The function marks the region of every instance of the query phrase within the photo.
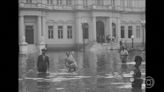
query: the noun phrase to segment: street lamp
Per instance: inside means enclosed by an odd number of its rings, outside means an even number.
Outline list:
[[[143,35],[143,47],[145,43],[145,20],[141,20],[141,24]]]
[[[132,42],[132,47],[133,49],[133,45],[134,35],[131,36]]]

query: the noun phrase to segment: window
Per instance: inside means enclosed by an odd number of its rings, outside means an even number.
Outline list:
[[[116,37],[116,24],[114,23],[112,23],[112,35],[115,39]]]
[[[81,26],[83,26],[83,39],[88,39],[89,38],[88,29],[88,23],[85,23]]]
[[[57,5],[62,5],[62,0],[57,0]]]
[[[83,0],[83,6],[86,7],[88,6],[88,0]]]
[[[53,26],[48,26],[48,37],[49,39],[53,39],[54,38],[53,35]]]
[[[34,44],[34,26],[32,25],[26,25],[25,28],[25,35],[26,39],[25,39],[28,44]]]
[[[140,38],[140,26],[136,26],[136,38]]]
[[[131,37],[133,34],[132,30],[132,26],[128,26],[128,38],[132,38]]]
[[[72,26],[67,26],[67,38],[70,39],[72,38]]]
[[[32,0],[26,0],[26,3],[32,3]]]
[[[66,0],[66,5],[72,5],[72,0]]]
[[[97,0],[97,4],[98,6],[102,6],[103,5],[103,1],[105,0]]]
[[[63,26],[58,26],[58,38],[61,39],[63,38]]]
[[[115,0],[111,0],[113,6],[115,6]]]
[[[53,0],[47,0],[47,4],[53,4]]]
[[[123,26],[121,26],[121,38],[125,38],[125,27]]]

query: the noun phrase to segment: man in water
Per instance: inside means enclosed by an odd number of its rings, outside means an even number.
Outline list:
[[[68,70],[68,72],[72,72],[77,70],[77,65],[75,60],[74,57],[73,57],[71,52],[66,52],[66,56],[67,56],[65,60],[65,65]]]
[[[123,73],[127,72],[127,65],[126,65],[128,58],[128,52],[125,47],[123,47],[120,53],[121,57],[122,65],[122,71]]]
[[[49,69],[49,58],[50,57],[46,56],[46,49],[42,49],[42,53],[43,54],[39,55],[37,62],[37,69],[39,73],[47,73]]]
[[[134,81],[132,83],[132,92],[142,92],[142,86],[143,80],[141,78],[141,72],[139,67],[140,67],[142,61],[143,61],[141,56],[136,56],[135,59],[135,64],[134,69],[135,67],[134,72],[134,76],[133,74]]]

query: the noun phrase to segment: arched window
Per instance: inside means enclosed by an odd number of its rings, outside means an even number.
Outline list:
[[[63,38],[63,26],[58,26],[58,38],[61,39]]]
[[[47,4],[53,4],[53,0],[47,0]]]
[[[104,22],[102,21],[96,21],[96,32],[97,42],[105,42],[105,31]]]
[[[140,30],[140,26],[138,24],[136,27],[136,38],[140,38],[140,33],[141,35]]]
[[[121,26],[121,38],[125,38],[125,27],[123,26]]]
[[[131,37],[133,34],[132,26],[128,26],[128,38],[132,38]]]
[[[72,5],[72,0],[66,0],[66,5]]]
[[[49,39],[53,39],[54,38],[53,31],[53,26],[48,26],[48,37]]]
[[[72,39],[72,26],[67,26],[67,37],[68,39]]]

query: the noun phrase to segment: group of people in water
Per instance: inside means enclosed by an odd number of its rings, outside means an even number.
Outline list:
[[[140,68],[141,63],[143,60],[141,56],[135,56],[135,61],[134,59],[135,63],[134,68],[134,72],[133,76],[134,80],[132,83],[132,87],[135,88],[140,88],[141,90],[142,81],[141,76],[141,72],[139,66]],[[44,53],[46,53],[46,49],[42,49],[42,53],[43,54],[39,55],[37,63],[37,69],[39,73],[48,73],[49,71],[49,57]],[[73,56],[73,52],[66,52],[66,56],[64,60],[65,62],[65,66],[69,73],[70,72],[74,72],[78,70],[78,68],[75,58]],[[120,51],[120,56],[122,63],[122,69],[127,69],[126,62],[127,64],[128,58],[128,51],[125,47],[121,47],[123,48]]]
[[[135,63],[133,72],[134,72],[133,76],[133,80],[131,85],[132,89],[132,92],[142,92],[142,87],[143,79],[141,78],[141,74],[140,67],[143,60],[141,56],[140,55],[136,55],[138,56],[135,56],[134,61]],[[128,54],[129,56],[127,48],[123,45],[122,46],[120,50],[120,54],[122,63],[122,71],[125,72],[127,71],[127,64],[126,64],[128,60]]]
[[[37,65],[37,71],[40,73],[48,73],[49,71],[49,58],[46,54],[47,49],[46,51],[46,49],[42,49],[42,54],[38,56]],[[65,67],[67,68],[68,72],[73,72],[77,70],[77,64],[73,56],[73,52],[66,52],[66,57],[64,61],[65,61]]]
[[[43,54],[39,55],[37,62],[37,68],[38,72],[48,72],[49,70],[49,57],[44,53],[46,53],[46,49],[42,49],[42,53]],[[65,64],[64,64],[66,68],[68,71],[68,72],[72,72],[77,71],[78,68],[77,63],[74,57],[73,56],[74,53],[70,51],[69,53],[69,51],[65,53],[66,56],[64,60],[65,62]],[[129,56],[128,51],[125,47],[121,47],[120,54],[121,61],[122,65],[122,71],[125,72],[126,72],[127,68],[128,54]]]

